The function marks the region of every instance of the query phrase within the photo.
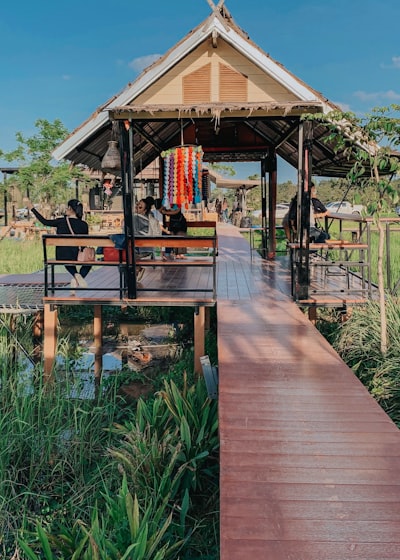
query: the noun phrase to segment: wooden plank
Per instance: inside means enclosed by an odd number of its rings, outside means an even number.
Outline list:
[[[400,432],[334,351],[280,289],[286,285],[274,281],[279,265],[267,269],[268,283],[242,286],[248,298],[238,293],[236,280],[236,299],[228,301],[233,289],[232,277],[224,299],[218,299],[220,458],[221,560],[243,559],[308,560],[378,560],[400,558],[399,526],[400,522]],[[219,277],[224,280],[224,274],[240,277],[237,261],[228,269],[225,262]],[[225,241],[220,235],[220,254],[224,254]]]

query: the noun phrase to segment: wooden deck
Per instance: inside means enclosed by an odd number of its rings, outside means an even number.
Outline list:
[[[219,270],[220,275],[229,270],[231,258],[240,255],[239,273],[232,279],[225,295],[218,293],[219,408],[221,449],[220,460],[221,560],[400,560],[400,432],[351,371],[284,292],[290,279],[281,274],[279,263],[264,264],[254,258],[245,265],[245,247],[227,229],[219,229],[220,257],[225,264]],[[232,297],[236,289],[238,298]]]
[[[248,244],[235,227],[219,223],[218,230],[219,243],[217,305],[219,369],[220,464],[221,560],[400,560],[400,432],[290,297],[290,272],[284,260],[264,262],[254,252],[251,258]],[[156,293],[140,292],[138,300],[122,302],[133,305],[168,305],[171,297],[175,297],[174,305],[196,305],[204,295],[202,305],[215,305],[206,294]],[[117,292],[92,291],[72,299],[67,288],[55,295],[54,301],[79,305],[86,302],[122,305]],[[159,276],[158,281],[192,285],[198,281],[199,269],[192,275],[176,269],[150,270],[143,277],[143,285]],[[10,291],[8,304],[12,306],[13,285],[35,286],[33,293],[38,303],[38,292],[44,273],[25,277],[25,284],[20,277],[2,277],[0,289]],[[91,272],[88,278],[91,288],[105,279],[100,275],[117,273],[110,268]],[[334,304],[339,306],[353,303],[338,296]],[[60,285],[69,279],[63,272],[58,278]],[[117,279],[109,276],[110,286]]]

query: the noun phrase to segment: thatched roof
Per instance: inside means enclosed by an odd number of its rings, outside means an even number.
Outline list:
[[[55,150],[53,155],[57,159],[66,159],[98,170],[112,134],[113,120],[132,119],[134,131],[134,166],[142,170],[165,150],[184,142],[203,146],[205,161],[257,161],[272,149],[296,169],[298,162],[298,129],[300,117],[306,113],[327,113],[339,108],[290,72],[253,43],[245,32],[237,26],[225,5],[218,14],[214,12],[203,22],[148,68],[132,83],[100,107]],[[327,140],[330,132],[324,124],[315,122],[312,161],[314,175],[340,177],[345,176],[350,165],[343,153],[336,153],[331,141]],[[231,80],[224,89],[221,85],[221,79]],[[208,91],[209,99],[204,101]]]

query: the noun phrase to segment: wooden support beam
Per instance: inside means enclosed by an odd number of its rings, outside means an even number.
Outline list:
[[[194,369],[195,373],[199,375],[202,373],[202,369],[200,359],[205,353],[205,310],[204,306],[196,308],[194,315]]]
[[[269,196],[269,218],[268,251],[267,255],[269,259],[274,259],[276,256],[276,215],[277,193],[277,158],[275,150],[268,155],[269,189],[268,188]]]
[[[208,307],[206,308],[205,309],[205,331],[209,332],[211,325],[211,309],[212,308]]]
[[[94,337],[94,375],[96,380],[100,380],[100,378],[103,366],[103,340],[102,331],[103,333],[102,324],[102,305],[94,305],[94,319],[93,323]]]
[[[44,314],[43,310],[38,310],[35,315],[32,326],[32,340],[33,346],[32,357],[35,363],[39,363],[41,361],[43,349],[44,329]]]
[[[51,304],[44,304],[44,330],[43,353],[43,360],[44,381],[47,382],[52,380],[52,372],[54,365],[56,355],[57,339],[57,315],[58,317],[57,308]]]
[[[317,308],[315,307],[309,307],[308,312],[308,317],[310,321],[314,326],[316,325],[317,317]]]

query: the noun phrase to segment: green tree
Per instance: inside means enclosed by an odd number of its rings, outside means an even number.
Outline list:
[[[44,119],[38,119],[35,123],[37,131],[32,137],[26,137],[20,132],[16,133],[17,148],[9,152],[0,151],[0,158],[8,162],[16,164],[19,168],[18,172],[13,178],[14,183],[22,193],[29,192],[31,197],[36,201],[53,204],[64,201],[69,188],[75,179],[83,179],[83,173],[78,169],[73,167],[67,162],[55,162],[52,158],[52,153],[56,146],[66,138],[68,131],[61,121],[57,119],[52,123]]]
[[[385,232],[380,217],[390,211],[399,199],[398,182],[394,181],[400,170],[400,155],[397,149],[400,143],[400,105],[393,104],[388,107],[376,108],[369,114],[359,117],[353,113],[331,112],[326,115],[307,115],[305,119],[322,121],[332,130],[328,140],[334,140],[336,150],[344,153],[353,164],[347,176],[351,185],[358,185],[369,196],[368,205],[368,211],[374,217],[379,236],[378,251],[378,282],[380,309],[381,335],[381,351],[383,355],[387,352],[388,344],[383,265]]]
[[[222,175],[228,177],[232,177],[236,175],[236,172],[233,166],[220,163],[213,163],[209,165],[210,168],[216,171]]]

